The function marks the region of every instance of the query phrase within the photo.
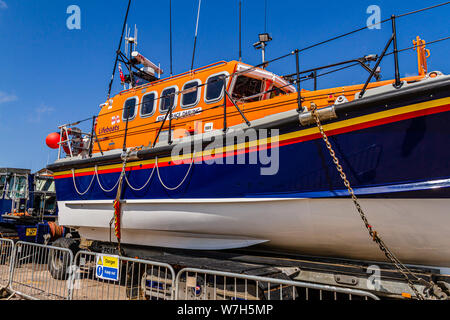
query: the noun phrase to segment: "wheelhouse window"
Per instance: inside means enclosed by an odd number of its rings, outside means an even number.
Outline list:
[[[10,199],[23,199],[27,198],[27,188],[28,184],[27,181],[27,177],[25,176],[16,175],[14,174],[15,175],[10,175],[6,178],[4,190],[5,198]]]
[[[55,184],[53,179],[44,177],[36,177],[35,182],[35,189],[36,191],[45,192],[55,192]]]
[[[169,109],[170,108],[175,109],[176,105],[176,100],[177,88],[178,87],[175,86],[164,89],[162,92],[161,95],[160,113],[166,113]]]
[[[281,88],[274,86],[271,91],[270,96],[270,98],[272,98],[276,97],[280,95],[285,95],[288,93],[284,91]]]
[[[214,102],[219,100],[223,97],[224,91],[224,77],[226,77],[226,74],[217,74],[219,75],[214,75],[208,78],[206,87],[205,100],[208,103]]]
[[[53,214],[56,209],[56,201],[55,184],[53,179],[49,177],[43,176],[36,176],[35,179],[35,190],[33,200],[34,198],[34,208],[40,215]]]
[[[157,94],[156,92],[152,92],[143,96],[142,101],[141,112],[141,116],[143,117],[147,117],[152,115],[155,111],[156,102]]]
[[[27,182],[27,177],[23,176],[16,176],[15,181],[14,187],[13,191],[16,198],[26,198]]]
[[[194,106],[199,103],[200,91],[199,85],[201,84],[200,80],[194,80],[189,82],[188,82],[184,85],[182,90],[183,92],[181,99],[181,104],[182,108],[189,108]]]
[[[6,199],[10,199],[12,196],[15,179],[14,175],[7,175],[5,176],[4,193],[4,198]]]
[[[123,119],[125,122],[128,118],[128,120],[132,120],[135,118],[136,108],[136,107],[138,103],[138,98],[136,97],[134,97],[127,100],[124,105],[123,115]]]
[[[258,79],[245,76],[238,76],[236,80],[232,95],[234,99],[243,101],[248,102],[252,102],[261,100],[262,96],[261,94],[264,89],[264,82],[262,79]]]

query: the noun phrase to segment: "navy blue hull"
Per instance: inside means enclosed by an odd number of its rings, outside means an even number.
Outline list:
[[[12,205],[12,201],[8,199],[6,199],[0,198],[0,222],[3,222],[3,217],[2,219],[1,215],[6,214],[11,212]]]
[[[381,197],[450,198],[450,193],[450,166],[450,151],[448,140],[450,136],[450,111],[437,113],[331,136],[330,140],[351,183],[357,194],[366,197]],[[123,186],[122,199],[210,198],[280,197],[317,198],[346,196],[346,191],[322,139],[316,139],[310,141],[293,143],[279,147],[279,169],[277,175],[265,176],[260,174],[261,165],[221,164],[194,164],[183,186],[174,191],[170,191],[163,187],[155,171],[150,183],[142,191],[134,191],[125,182]],[[58,201],[82,200],[113,200],[116,195],[116,189],[108,193],[102,191],[95,179],[85,196],[80,196],[75,190],[72,177],[56,179],[56,186]],[[169,187],[175,187],[181,182],[189,169],[189,165],[160,167],[161,180]],[[136,188],[143,187],[153,169],[140,169],[127,172],[128,181]],[[108,189],[115,185],[120,172],[99,175],[103,187]],[[92,175],[76,177],[76,182],[79,192],[86,190],[92,179]],[[438,181],[432,185],[427,183],[431,181]],[[298,130],[297,126],[287,130]]]

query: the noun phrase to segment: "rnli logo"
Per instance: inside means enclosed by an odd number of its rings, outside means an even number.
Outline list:
[[[111,125],[113,126],[120,123],[120,116],[113,116],[111,119]]]

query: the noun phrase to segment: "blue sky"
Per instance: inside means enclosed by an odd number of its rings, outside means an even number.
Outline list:
[[[127,0],[39,0],[0,0],[0,166],[21,167],[38,170],[56,158],[56,152],[46,148],[45,138],[48,133],[55,131],[58,125],[93,116],[99,112],[98,105],[105,101]],[[323,1],[267,0],[267,30],[274,39],[269,45],[266,56],[270,59],[328,38],[366,25],[368,5],[378,5],[381,9],[381,19],[387,18],[392,14],[399,14],[439,3],[439,1],[407,0],[389,1]],[[195,67],[221,60],[238,59],[238,0],[203,0],[202,4]],[[128,22],[139,25],[139,50],[169,73],[169,0],[134,0]],[[380,30],[367,30],[303,53],[301,57],[301,68],[304,69],[381,52],[391,32],[390,24],[384,24]],[[183,72],[190,68],[198,0],[173,0],[173,13],[174,73]],[[416,34],[429,41],[448,36],[450,11],[449,6],[398,19],[398,48],[410,47]],[[260,63],[260,53],[251,46],[257,39],[257,34],[264,31],[264,0],[243,0],[243,60],[251,64]],[[364,82],[366,75],[357,68],[342,73],[324,77],[319,82],[319,88]],[[430,46],[431,54],[429,69],[450,72],[448,56],[450,41]],[[402,76],[415,74],[417,70],[415,52],[411,50],[400,54],[400,68]],[[78,5],[81,10],[81,30],[69,30],[66,25],[67,9],[71,5]],[[270,70],[280,74],[294,72],[294,59],[270,65]],[[383,79],[392,78],[392,55],[382,65]],[[113,92],[121,89],[116,81]]]

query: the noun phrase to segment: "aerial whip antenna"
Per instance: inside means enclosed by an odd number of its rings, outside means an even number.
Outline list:
[[[169,22],[170,20],[170,76],[173,76],[173,72],[172,51],[173,50],[172,47],[172,1],[170,0],[169,5],[170,17]]]
[[[116,52],[116,56],[115,60],[114,67],[111,79],[109,86],[108,96],[108,100],[109,100],[112,88],[112,86],[114,79],[117,66],[119,55],[121,48],[122,43],[125,30],[127,23],[129,11],[131,3],[131,0],[129,0],[127,9],[123,25],[121,36],[119,43],[118,49]]]
[[[196,46],[198,31],[199,20],[201,4],[201,0],[199,0],[198,11],[196,27],[194,43],[193,53],[191,67],[191,72],[193,69],[195,56]]]
[[[242,48],[241,29],[242,31],[241,24],[241,19],[242,1],[239,1],[239,60],[241,63],[242,59]]]
[[[265,0],[265,10],[264,25],[264,33],[267,33],[267,0]]]

